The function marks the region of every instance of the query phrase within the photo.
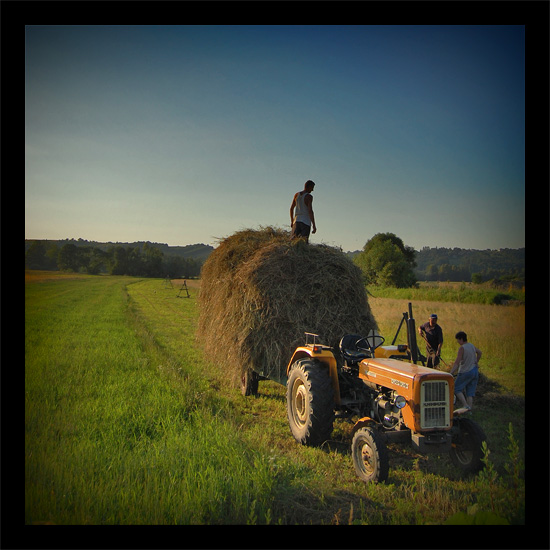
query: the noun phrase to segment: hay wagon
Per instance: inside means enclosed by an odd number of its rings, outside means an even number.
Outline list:
[[[360,269],[339,249],[325,245],[311,245],[301,239],[291,240],[289,232],[272,227],[259,230],[243,230],[221,241],[204,264],[201,273],[200,308],[198,336],[207,355],[218,362],[221,356],[235,383],[243,383],[245,393],[254,393],[258,380],[266,378],[285,384],[287,375],[286,365],[295,348],[301,344],[303,332],[316,332],[325,342],[336,345],[344,332],[366,334],[378,328],[369,306]]]

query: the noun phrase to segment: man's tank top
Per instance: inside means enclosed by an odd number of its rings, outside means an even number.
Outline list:
[[[309,217],[308,209],[304,201],[305,197],[311,194],[307,193],[301,194],[299,192],[296,199],[295,222],[301,222],[307,225],[311,225],[311,221]]]
[[[460,363],[459,368],[459,373],[466,373],[473,369],[477,364],[477,358],[475,348],[473,344],[467,342],[462,346],[463,350],[463,357]]]

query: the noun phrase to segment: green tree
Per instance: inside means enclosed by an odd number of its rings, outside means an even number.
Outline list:
[[[143,246],[143,265],[146,277],[159,277],[167,275],[163,273],[163,260],[164,254],[157,248],[150,245],[146,242]]]
[[[132,248],[128,248],[128,270],[126,274],[134,276],[142,276],[144,273],[144,265],[143,258],[140,247],[139,246]]]
[[[46,262],[45,257],[46,251],[46,247],[42,241],[34,241],[30,246],[26,252],[25,262],[27,269],[43,269]]]
[[[119,246],[109,248],[108,252],[109,256],[109,270],[110,274],[115,275],[124,275],[128,273],[128,256],[126,248]]]
[[[47,246],[45,255],[46,265],[45,269],[54,270],[58,269],[57,262],[59,251],[58,247],[56,242],[52,242]]]
[[[411,247],[406,246],[401,239],[392,233],[378,233],[366,243],[362,252],[355,257],[354,261],[360,268],[364,274],[368,284],[387,286],[393,286],[399,288],[404,288],[412,286],[417,282],[414,273],[416,251]]]
[[[81,255],[79,250],[77,246],[71,243],[67,243],[61,247],[58,256],[58,268],[61,270],[68,270],[78,272],[81,265]]]
[[[433,281],[437,280],[438,274],[438,267],[433,264],[429,264],[426,269],[425,276],[427,281]]]
[[[483,283],[483,277],[481,273],[473,273],[471,276],[472,283],[476,284],[480,284]]]
[[[105,268],[105,264],[108,258],[108,254],[100,249],[96,247],[86,247],[88,258],[88,262],[86,268],[88,273],[97,275]]]

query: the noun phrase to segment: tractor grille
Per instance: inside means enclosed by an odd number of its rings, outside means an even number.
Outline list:
[[[449,398],[449,384],[445,381],[426,381],[422,383],[421,394],[421,428],[445,428],[450,427]]]

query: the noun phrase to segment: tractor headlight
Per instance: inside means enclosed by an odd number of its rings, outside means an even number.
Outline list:
[[[399,395],[397,395],[394,400],[394,406],[395,406],[399,409],[400,409],[404,408],[406,404],[406,400],[403,396]]]

